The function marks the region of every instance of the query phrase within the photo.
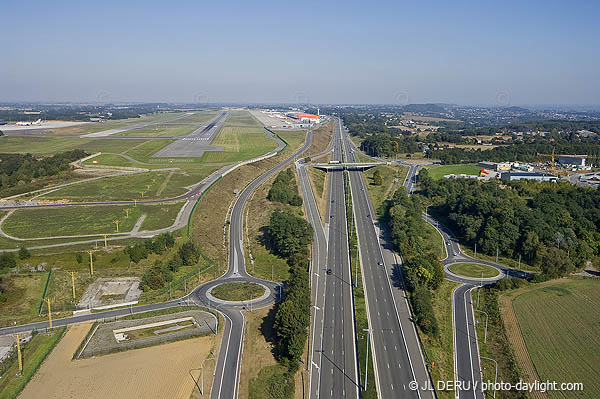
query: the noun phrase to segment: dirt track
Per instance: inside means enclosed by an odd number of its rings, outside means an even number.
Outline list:
[[[95,358],[72,361],[71,357],[90,328],[90,324],[83,324],[70,327],[60,343],[56,347],[18,398],[84,398],[88,399],[125,398],[181,398],[188,399],[195,385],[187,371],[200,367],[202,360],[206,358],[214,344],[214,336],[203,337],[180,341],[158,346],[112,354]]]

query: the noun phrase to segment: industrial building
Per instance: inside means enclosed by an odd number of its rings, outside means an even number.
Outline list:
[[[501,172],[506,171],[510,171],[511,169],[511,164],[506,162],[498,163],[491,162],[487,162],[483,161],[485,162],[479,162],[478,165],[480,167],[491,170]]]
[[[545,181],[557,181],[558,177],[554,175],[543,173],[514,172],[502,172],[501,175],[501,180],[506,181],[528,180]]]
[[[570,155],[561,155],[558,159],[559,164],[566,165],[570,165],[578,167],[585,167],[586,165],[586,157],[584,156]]]

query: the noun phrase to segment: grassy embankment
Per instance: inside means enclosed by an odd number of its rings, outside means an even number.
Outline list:
[[[66,327],[55,329],[48,333],[43,333],[35,334],[29,342],[22,347],[23,371],[22,375],[17,375],[18,371],[18,363],[16,357],[12,359],[12,363],[0,380],[0,397],[5,398],[15,398],[24,388],[31,379],[45,359],[60,340],[64,334]]]

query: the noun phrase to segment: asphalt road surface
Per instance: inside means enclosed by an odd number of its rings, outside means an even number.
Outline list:
[[[323,320],[322,331],[315,339],[321,346],[318,353],[320,368],[320,372],[317,383],[318,395],[313,397],[326,398],[358,398],[360,386],[358,374],[354,312],[350,267],[344,181],[344,171],[329,171],[328,202],[326,220],[328,231],[327,261],[325,275],[325,300],[321,311]],[[332,160],[342,161],[342,136],[334,131]]]
[[[375,382],[379,398],[422,398],[421,392],[411,389],[411,382],[416,381],[422,386],[427,386],[429,380],[425,371],[421,381],[417,379],[413,365],[419,364],[424,371],[417,337],[410,341],[416,344],[412,352],[420,355],[415,359],[411,358],[405,334],[414,334],[414,328],[405,329],[400,320],[399,306],[406,306],[405,300],[397,303],[392,291],[399,288],[392,288],[393,265],[386,262],[383,255],[378,236],[373,220],[376,216],[373,210],[362,173],[358,171],[349,171],[351,190],[358,237],[363,280],[367,305],[367,314],[369,321],[371,352],[373,357],[375,370]],[[347,152],[349,162],[356,161],[354,150]],[[351,146],[346,143],[347,149]]]

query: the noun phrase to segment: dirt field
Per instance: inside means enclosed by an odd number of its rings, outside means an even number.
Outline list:
[[[202,337],[158,346],[120,353],[112,354],[96,358],[73,361],[72,356],[90,328],[90,324],[83,324],[70,327],[63,339],[49,356],[19,398],[84,398],[88,399],[125,398],[189,398],[195,386],[188,372],[191,369],[199,367],[214,345],[214,336]]]

